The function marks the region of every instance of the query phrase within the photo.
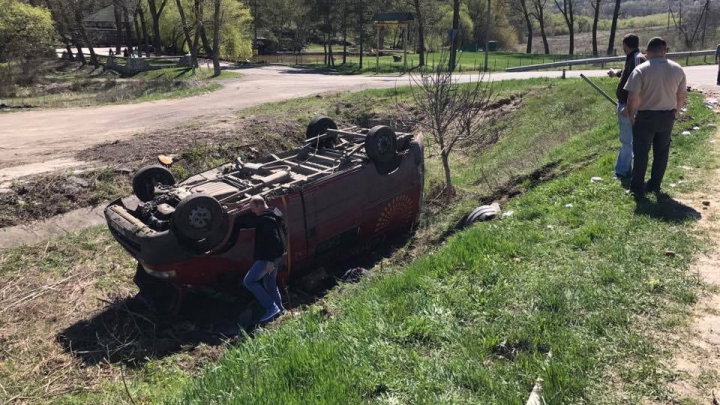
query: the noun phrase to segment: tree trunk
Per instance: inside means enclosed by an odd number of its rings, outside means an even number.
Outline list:
[[[213,56],[213,49],[210,45],[203,23],[204,19],[204,15],[202,5],[203,0],[195,0],[194,4],[194,8],[196,19],[196,29],[200,36],[205,55],[209,56]],[[199,54],[199,48],[198,51]]]
[[[204,48],[207,55],[213,55],[214,53],[214,48],[211,46],[205,30],[204,26],[201,25],[199,28],[200,33],[200,37]]]
[[[569,14],[569,32],[570,36],[569,55],[574,55],[574,39],[575,41],[574,34],[574,13],[572,0],[566,0],[568,4]]]
[[[360,39],[359,48],[360,55],[359,58],[359,68],[361,69],[363,68],[364,48],[364,23],[363,25],[361,20],[360,29],[360,36],[359,41]]]
[[[334,37],[335,36],[330,36],[331,39],[328,42],[328,66],[334,68],[335,66],[334,62],[334,58],[332,46],[332,37]]]
[[[146,23],[142,6],[138,3],[138,11],[140,19],[141,27],[142,31],[146,57],[150,57],[150,52],[149,35],[148,35]]]
[[[328,42],[327,38],[327,34],[324,34],[324,45],[323,43],[324,48],[323,53],[324,51],[324,65],[327,66],[328,64],[328,46],[327,42]]]
[[[66,51],[68,56],[68,60],[70,61],[74,61],[75,59],[73,55],[73,54],[70,42],[66,39],[68,38],[64,38],[63,41],[64,42]]]
[[[540,28],[541,33],[541,37],[543,41],[544,51],[545,55],[550,54],[549,43],[547,37],[545,28],[544,13],[543,8],[539,7],[536,7],[538,13],[537,18]]]
[[[453,11],[453,21],[451,38],[450,51],[449,69],[451,72],[455,70],[458,41],[457,41],[459,26],[460,0],[454,0]]]
[[[453,195],[453,188],[452,184],[451,171],[449,161],[449,156],[445,151],[441,151],[441,158],[443,166],[445,178],[445,191],[446,195]]]
[[[62,18],[60,18],[59,13],[62,13],[62,10],[59,11],[55,9],[49,0],[45,0],[45,4],[50,11],[56,30],[62,41],[65,46],[66,52],[68,56],[68,61],[74,61],[74,58],[70,41],[69,42],[67,32],[67,28],[64,23]]]
[[[90,54],[90,63],[95,67],[99,66],[99,62],[96,55],[92,44],[88,36],[82,23],[83,18],[81,9],[79,7],[75,9],[75,21],[79,29],[81,36],[87,47]]]
[[[346,63],[347,55],[347,29],[346,25],[344,25],[343,30],[343,59],[342,63],[343,67]]]
[[[87,64],[86,60],[83,53],[82,48],[79,42],[76,42],[75,44],[77,51],[76,59],[81,62],[81,63],[83,66]]]
[[[125,25],[126,35],[126,39],[128,48],[129,56],[131,56],[134,54],[133,49],[134,42],[133,39],[133,35],[130,22],[129,20],[128,11],[125,5],[122,6],[123,20]]]
[[[597,29],[599,17],[600,9],[600,0],[595,0],[594,15],[593,25],[592,32],[592,56],[598,56],[597,39]]]
[[[220,17],[221,9],[221,0],[214,0],[214,7],[213,30],[213,58],[214,76],[216,77],[221,74],[219,55],[221,19]]]
[[[119,0],[114,0],[113,2],[114,18],[116,27],[116,40],[115,51],[118,56],[122,51],[122,35],[123,37],[122,29],[122,25],[121,8]]]
[[[190,50],[192,71],[194,76],[195,73],[195,69],[197,65],[197,56],[193,41],[191,36],[190,31],[181,1],[182,0],[176,0],[176,3],[181,20],[181,22],[186,41]]]
[[[524,12],[524,16],[528,33],[527,43],[526,48],[526,54],[532,54],[533,34],[533,29],[531,20],[525,4],[525,0],[521,0],[523,5]]]
[[[609,42],[607,50],[607,55],[609,56],[614,55],[614,46],[617,23],[619,15],[621,3],[621,0],[616,0],[614,9],[613,16],[610,33]]]
[[[137,53],[138,57],[142,57],[142,47],[143,41],[142,32],[140,26],[137,10],[135,10],[133,21],[134,27],[134,34],[135,32],[134,38],[135,40],[134,45],[137,46]]]
[[[425,47],[424,28],[424,24],[421,11],[420,4],[420,0],[414,0],[416,19],[418,26],[418,44],[419,62],[419,66],[425,66]]]
[[[160,32],[159,20],[167,0],[163,0],[159,9],[156,5],[156,0],[148,0],[149,8],[153,22],[153,42],[154,52],[156,56],[162,56],[162,43],[161,39]]]

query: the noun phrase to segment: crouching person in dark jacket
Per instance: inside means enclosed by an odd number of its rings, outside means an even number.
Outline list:
[[[243,284],[257,299],[265,311],[260,319],[260,323],[265,323],[271,321],[285,312],[276,280],[279,263],[285,252],[285,231],[282,218],[282,213],[276,208],[271,210],[262,196],[255,196],[251,198],[250,209],[257,217],[255,237],[254,262],[244,279]]]

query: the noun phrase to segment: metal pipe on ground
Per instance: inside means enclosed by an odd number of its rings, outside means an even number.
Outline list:
[[[604,91],[594,83],[590,80],[583,74],[580,74],[580,77],[586,81],[589,84],[596,90],[600,93],[607,99],[615,106],[617,107],[617,102],[612,98]]]

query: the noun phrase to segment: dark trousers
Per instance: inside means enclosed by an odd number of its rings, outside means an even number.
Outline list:
[[[644,180],[647,169],[649,152],[652,147],[654,155],[650,179],[647,184],[648,191],[659,191],[667,166],[671,141],[671,135],[675,119],[675,111],[639,111],[636,116],[636,120],[633,126],[633,144],[634,162],[630,190],[637,194],[645,194]]]
[[[718,70],[717,84],[720,85],[720,63],[718,66],[719,69]]]

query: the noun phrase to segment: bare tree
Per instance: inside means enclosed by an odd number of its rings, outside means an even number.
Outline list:
[[[531,19],[532,15],[527,3],[528,0],[512,0],[510,4],[513,10],[523,16],[526,24],[527,30],[527,38],[526,53],[532,53],[533,29]]]
[[[446,59],[442,57],[442,61],[433,71],[422,69],[410,75],[411,95],[417,113],[409,117],[409,121],[424,129],[430,134],[439,153],[443,165],[445,180],[444,195],[454,195],[451,172],[450,157],[455,147],[462,141],[477,141],[481,142],[484,135],[483,128],[488,116],[487,112],[492,96],[492,89],[489,81],[485,80],[482,74],[465,83],[461,83],[462,76],[454,76],[452,72],[446,68]]]
[[[547,4],[547,0],[530,0],[532,4],[533,8],[531,14],[538,22],[540,29],[544,47],[544,54],[550,54],[549,44],[547,38],[545,27],[545,11]]]
[[[679,2],[677,14],[671,7],[670,11],[673,22],[687,49],[692,49],[696,43],[701,41],[708,16],[710,2],[707,1],[701,5],[693,5],[688,9],[684,9],[683,3]]]
[[[189,48],[191,57],[191,65],[193,76],[195,73],[195,69],[197,65],[197,53],[195,48],[195,44],[191,36],[190,30],[184,10],[182,6],[181,0],[176,0],[176,4],[178,9],[185,38]]]
[[[600,11],[601,1],[603,0],[590,0],[590,4],[594,11],[594,15],[592,33],[592,56],[598,56],[597,39],[597,29]]]
[[[562,0],[562,4],[559,0],[554,0],[556,6],[563,16],[569,31],[569,55],[574,55],[574,13],[573,9],[575,0]]]
[[[615,0],[615,4],[614,9],[612,21],[608,47],[607,50],[607,55],[614,55],[614,45],[617,26],[617,23],[619,16],[621,4],[621,0]]]

